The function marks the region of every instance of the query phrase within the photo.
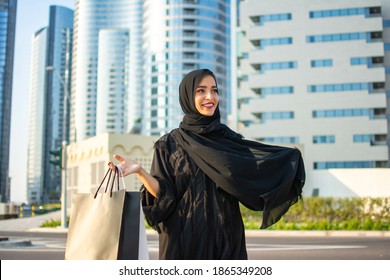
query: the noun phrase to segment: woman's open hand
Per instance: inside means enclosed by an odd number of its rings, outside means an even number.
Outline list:
[[[135,161],[128,158],[123,157],[119,155],[114,154],[113,157],[120,162],[117,166],[119,167],[123,174],[123,176],[126,176],[134,173],[138,173],[141,169],[142,167],[136,162]],[[115,171],[115,165],[114,163],[110,161],[108,164],[111,169]]]

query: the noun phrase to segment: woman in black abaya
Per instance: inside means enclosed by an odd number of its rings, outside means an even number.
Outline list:
[[[140,165],[130,159],[115,155],[124,176],[136,173],[143,183],[141,190],[141,200],[147,222],[159,232],[159,259],[247,259],[244,228],[239,208],[239,202],[253,210],[263,211],[263,220],[261,228],[265,228],[277,222],[300,197],[305,179],[305,172],[300,151],[296,149],[266,145],[245,139],[221,123],[218,103],[219,99],[216,78],[210,70],[202,69],[190,72],[183,79],[179,88],[179,100],[185,114],[179,128],[160,138],[155,144],[155,152],[150,174],[145,171]]]

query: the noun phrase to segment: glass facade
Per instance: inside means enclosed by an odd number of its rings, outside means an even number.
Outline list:
[[[9,160],[10,138],[11,115],[12,93],[13,69],[15,30],[17,0],[4,0],[0,2],[0,152],[1,156],[0,163],[0,202],[9,202],[10,198]]]
[[[70,97],[72,46],[73,24],[73,10],[59,6],[50,6],[49,15],[49,26],[36,32],[33,41],[33,50],[31,66],[30,89],[30,108],[29,127],[27,193],[28,203],[38,203],[59,202],[61,191],[61,171],[49,162],[52,157],[49,151],[61,148],[63,140],[69,141],[69,105]]]
[[[128,89],[129,67],[129,30],[113,29],[101,29],[99,33],[98,62],[97,104],[97,112],[96,129],[97,135],[104,133],[115,133],[119,134],[124,133],[126,121],[125,110]]]
[[[48,28],[46,27],[36,32],[32,40],[32,57],[30,69],[31,68],[29,96],[29,123],[28,146],[27,177],[27,199],[29,203],[39,203],[43,200],[44,186],[45,150],[45,125],[49,118],[47,118],[45,108],[47,104],[46,101],[45,88],[47,75],[46,74],[46,60],[47,48]]]
[[[55,71],[46,71],[47,76],[46,91],[46,115],[52,116],[46,120],[45,152],[44,181],[42,202],[57,202],[60,200],[61,186],[61,171],[55,166],[49,163],[51,156],[48,151],[60,148],[64,140],[69,143],[69,122],[70,100],[70,95],[72,56],[73,32],[74,11],[65,7],[57,6],[50,6],[48,32],[47,66],[53,66]]]
[[[116,52],[117,56],[116,60],[126,62],[120,67],[114,66],[117,70],[121,67],[125,67],[124,73],[116,73],[114,79],[120,78],[116,87],[126,85],[128,88],[117,89],[115,94],[123,94],[122,102],[127,102],[126,106],[121,106],[118,115],[127,119],[105,125],[99,127],[99,132],[116,130],[124,133],[132,129],[135,123],[139,121],[142,108],[141,100],[142,96],[142,83],[143,71],[142,56],[140,52],[142,45],[142,39],[140,35],[142,30],[142,0],[80,0],[76,1],[74,39],[72,71],[72,101],[71,124],[70,132],[72,141],[82,140],[97,134],[97,103],[102,104],[98,99],[98,84],[99,66],[104,67],[102,73],[112,66],[102,64],[99,60],[104,59],[99,54],[99,47],[110,47],[110,51]],[[122,40],[118,47],[112,42],[112,47],[108,44],[106,36],[101,36],[102,30],[118,30],[129,34],[128,45],[124,46]],[[115,54],[110,54],[112,60]],[[113,83],[113,80],[107,82]]]
[[[145,0],[144,5],[144,25],[143,48],[145,69],[144,92],[145,99],[143,121],[143,133],[150,135],[162,135],[177,127],[182,119],[182,111],[178,101],[178,86],[184,75],[192,70],[203,68],[207,68],[214,72],[217,78],[220,95],[220,109],[223,123],[227,121],[227,115],[230,110],[230,96],[231,92],[230,79],[230,1],[211,1],[207,0],[189,1],[177,0],[161,1]]]

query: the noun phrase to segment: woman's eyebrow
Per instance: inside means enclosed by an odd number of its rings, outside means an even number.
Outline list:
[[[197,88],[206,88],[208,87],[204,85],[201,85],[197,86]],[[218,87],[214,85],[213,87],[212,85],[212,88],[216,88]]]

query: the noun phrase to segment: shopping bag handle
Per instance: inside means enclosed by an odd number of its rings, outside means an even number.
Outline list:
[[[113,175],[112,182],[111,179],[111,177],[113,170],[110,168],[109,167],[104,177],[96,191],[94,196],[94,200],[96,198],[107,176],[108,175],[109,175],[108,179],[106,183],[105,191],[103,192],[107,193],[110,182],[110,180],[111,182],[111,186],[110,191],[110,197],[112,197],[113,188],[115,183],[115,179],[117,179],[117,189],[119,192],[119,169],[116,165],[115,167],[114,176]]]

